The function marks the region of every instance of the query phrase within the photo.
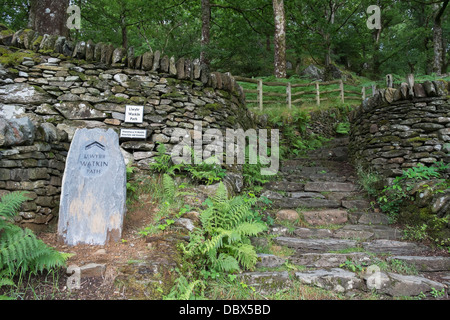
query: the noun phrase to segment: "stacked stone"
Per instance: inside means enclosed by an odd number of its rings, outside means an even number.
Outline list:
[[[156,142],[165,143],[168,151],[178,142],[171,136],[175,128],[186,128],[193,137],[194,125],[201,122],[204,131],[213,128],[222,129],[254,128],[254,119],[243,103],[238,90],[229,91],[236,83],[229,74],[211,73],[211,87],[201,81],[184,77],[179,78],[182,63],[175,64],[180,70],[175,78],[168,73],[159,73],[151,70],[133,69],[122,63],[108,65],[102,62],[89,62],[41,52],[31,53],[18,65],[8,69],[0,65],[0,193],[23,190],[28,192],[32,200],[24,205],[20,213],[21,224],[46,224],[57,214],[65,159],[73,136],[77,128],[111,128],[120,134],[120,129],[147,129],[147,140],[120,139],[120,144],[126,160],[134,162],[142,169],[148,169],[156,153]],[[126,105],[144,105],[144,122],[139,124],[125,123]],[[197,78],[199,70],[194,67],[192,72]]]
[[[205,65],[200,63],[200,59],[181,58],[177,60],[172,56],[162,55],[160,51],[148,52],[136,57],[132,46],[127,50],[123,48],[115,48],[113,44],[99,43],[95,44],[92,40],[75,42],[70,40],[65,37],[54,35],[41,35],[33,30],[29,29],[25,29],[9,34],[0,37],[0,44],[31,50],[42,53],[69,57],[90,62],[101,62],[107,66],[118,67],[120,68],[125,67],[132,69],[164,74],[168,77],[172,77],[181,80],[194,80],[201,81],[205,86],[234,93],[238,96],[242,104],[245,100],[244,92],[230,73],[210,73],[209,68]]]
[[[23,204],[19,215],[15,218],[17,222],[33,228],[47,224],[54,217],[54,208],[58,207],[65,159],[69,146],[66,133],[57,129],[52,123],[46,121],[38,115],[42,107],[53,100],[41,91],[31,86],[21,83],[0,86],[0,195],[11,191],[25,191],[30,200]]]
[[[450,100],[447,96],[448,92],[448,84],[444,81],[428,81],[424,83],[411,86],[404,83],[397,89],[391,88],[379,90],[375,96],[363,102],[362,106],[351,115],[352,127],[350,149],[353,157],[357,163],[371,168],[387,177],[394,177],[402,174],[402,171],[415,166],[419,163],[429,165],[442,161],[447,164],[450,159]]]

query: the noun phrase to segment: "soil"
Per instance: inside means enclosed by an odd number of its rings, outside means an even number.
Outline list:
[[[15,292],[21,292],[16,299],[20,300],[115,300],[128,299],[129,298],[114,285],[114,280],[119,273],[118,269],[130,261],[139,260],[151,254],[157,247],[147,242],[146,238],[138,234],[139,230],[149,225],[157,208],[150,201],[138,202],[129,209],[125,219],[122,237],[122,241],[118,243],[110,243],[103,246],[79,245],[70,247],[59,242],[56,232],[42,232],[37,236],[43,241],[60,252],[74,254],[67,261],[67,266],[73,265],[82,266],[91,263],[106,264],[106,270],[103,277],[81,278],[81,289],[70,291],[67,287],[67,280],[70,275],[66,275],[66,267],[60,270],[29,277],[24,280],[14,279],[14,283],[22,283],[19,290],[15,288]],[[7,294],[3,286],[0,294]]]

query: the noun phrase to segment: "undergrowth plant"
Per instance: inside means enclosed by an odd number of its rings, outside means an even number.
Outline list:
[[[24,192],[15,192],[4,195],[1,200],[0,205],[0,286],[5,285],[11,285],[11,279],[14,275],[29,272],[35,274],[44,270],[51,270],[56,268],[65,266],[65,262],[68,257],[68,254],[63,254],[48,246],[41,240],[37,238],[33,232],[29,229],[23,229],[13,223],[13,219],[23,202],[30,199],[26,197]]]
[[[194,149],[190,150],[191,158],[190,163],[181,163],[177,164],[173,163],[171,156],[167,152],[165,145],[159,142],[157,149],[157,156],[154,158],[155,162],[150,164],[150,169],[155,172],[172,176],[175,176],[176,172],[180,173],[183,172],[187,173],[194,181],[203,182],[209,185],[221,181],[225,177],[226,171],[220,164],[218,164],[214,157],[212,157],[205,161],[197,161]]]
[[[257,259],[257,255],[255,249],[251,243],[249,237],[254,236],[266,230],[266,225],[255,218],[257,214],[251,207],[257,203],[257,198],[253,197],[247,198],[240,196],[228,199],[227,191],[223,183],[220,183],[215,196],[205,201],[207,209],[203,210],[200,216],[202,227],[201,229],[197,228],[190,236],[190,242],[186,247],[182,244],[179,246],[187,258],[195,261],[200,269],[208,269],[228,273],[239,272],[242,268],[246,270],[252,269],[256,263]]]
[[[407,169],[401,176],[395,178],[392,184],[384,188],[381,195],[378,199],[381,209],[388,215],[392,222],[396,222],[402,206],[406,200],[414,200],[410,194],[410,192],[418,181],[440,178],[440,172],[450,168],[449,164],[445,165],[442,161],[432,166],[428,167],[420,163],[415,167]]]

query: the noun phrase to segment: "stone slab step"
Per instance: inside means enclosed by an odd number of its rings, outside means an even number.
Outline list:
[[[304,218],[307,223],[314,226],[321,225],[339,224],[343,224],[347,223],[348,219],[348,214],[346,210],[340,210],[336,209],[334,210],[322,210],[306,211],[302,212]]]
[[[351,183],[329,182],[309,182],[305,185],[304,190],[308,192],[350,192],[357,191],[358,188],[355,184]]]
[[[399,260],[411,265],[414,265],[419,272],[431,272],[450,271],[450,257],[420,256],[395,256],[387,258],[390,260]]]
[[[268,293],[275,292],[282,288],[286,288],[290,280],[289,274],[287,271],[279,272],[250,272],[242,273],[240,276],[240,280],[255,288],[258,292],[263,293]]]
[[[390,240],[397,240],[401,239],[403,234],[401,230],[387,226],[383,225],[357,225],[347,224],[343,228],[336,230],[333,234],[334,238],[344,239],[375,240],[383,239]]]
[[[395,297],[404,297],[402,296],[412,297],[429,293],[434,289],[440,291],[446,287],[442,283],[428,279],[422,276],[403,275],[392,273],[376,272],[368,276],[369,275],[364,276],[366,281],[366,285],[369,290],[375,290],[380,293]]]
[[[301,183],[284,181],[274,181],[266,184],[265,184],[264,188],[270,190],[274,191],[278,191],[295,192],[304,191],[305,184]]]
[[[270,234],[282,236],[289,236],[304,239],[350,239],[363,241],[366,240],[377,240],[381,239],[390,240],[399,240],[402,238],[402,234],[401,230],[387,226],[381,225],[356,225],[348,224],[339,229],[333,230],[322,228],[297,228],[293,231],[291,231],[286,227],[280,226],[272,227],[270,230]]]
[[[355,252],[353,253],[347,253],[343,254],[333,253],[308,253],[295,256],[289,258],[290,262],[296,265],[301,265],[306,267],[317,268],[335,268],[339,267],[343,264],[348,260],[352,261],[356,264],[369,264],[371,260],[370,256],[368,254],[360,252]]]
[[[375,240],[368,242],[362,243],[362,247],[367,251],[372,252],[378,254],[406,255],[419,255],[429,251],[429,248],[421,244],[391,240],[380,239],[382,240]]]
[[[310,271],[300,272],[296,272],[295,275],[296,279],[305,284],[312,285],[328,290],[331,290],[339,293],[343,293],[355,290],[364,290],[365,286],[364,281],[357,276],[357,274],[338,268],[334,268],[330,270],[321,269]]]
[[[323,199],[305,198],[286,198],[286,197],[282,199],[277,199],[273,200],[274,207],[284,209],[295,209],[300,207],[307,208],[341,208],[341,201]]]
[[[347,177],[342,175],[330,173],[298,173],[294,174],[290,174],[289,176],[286,176],[286,179],[290,181],[302,181],[323,182],[334,182],[343,183],[347,181]]]
[[[286,246],[294,249],[299,253],[321,253],[341,250],[353,248],[357,247],[357,241],[352,240],[332,239],[303,239],[287,237],[278,237],[274,239],[277,244]]]
[[[349,221],[354,224],[375,225],[389,225],[389,220],[388,216],[382,213],[368,212],[369,213],[363,212],[356,212],[349,214]]]

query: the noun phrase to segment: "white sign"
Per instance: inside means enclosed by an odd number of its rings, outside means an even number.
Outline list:
[[[143,121],[144,110],[144,106],[137,106],[128,105],[126,106],[125,121],[127,123],[142,123]]]
[[[120,136],[120,138],[142,139],[146,139],[147,137],[147,130],[129,129],[121,129]]]

